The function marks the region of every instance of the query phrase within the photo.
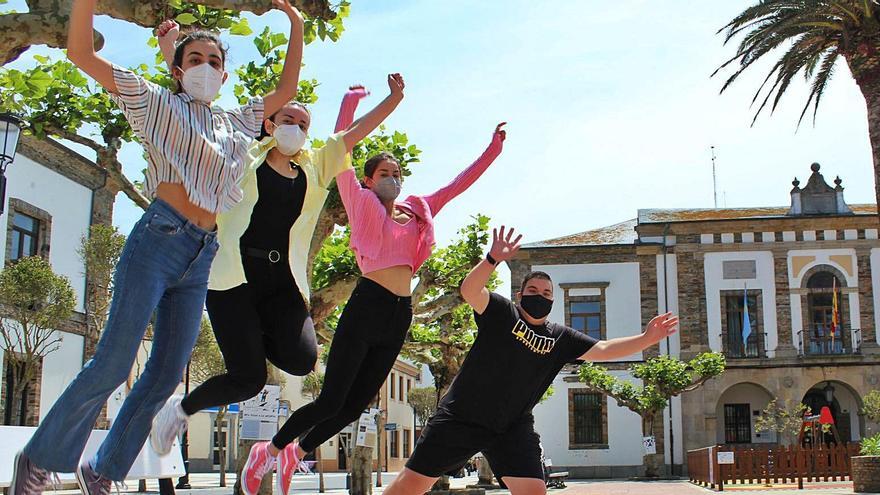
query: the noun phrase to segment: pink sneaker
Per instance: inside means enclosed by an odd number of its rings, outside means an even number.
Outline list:
[[[277,458],[276,475],[276,486],[277,490],[280,495],[288,495],[294,472],[299,469],[300,461],[296,454],[296,447],[299,443],[295,442],[286,446],[280,453]]]
[[[268,442],[260,442],[253,445],[246,464],[241,474],[242,480],[241,486],[246,495],[255,495],[259,492],[262,481],[265,475],[271,471],[275,460],[268,452]]]

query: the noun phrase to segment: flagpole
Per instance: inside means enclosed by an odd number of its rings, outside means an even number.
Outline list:
[[[838,309],[837,293],[836,288],[836,278],[834,275],[832,278],[832,311],[831,334],[831,352],[834,352],[835,346],[835,338],[837,331],[837,327],[838,317],[837,313]]]

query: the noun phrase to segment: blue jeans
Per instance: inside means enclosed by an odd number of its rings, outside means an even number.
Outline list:
[[[148,324],[155,311],[152,350],[143,372],[121,407],[108,435],[98,451],[94,468],[103,477],[116,481],[123,481],[149,435],[152,419],[179,384],[199,332],[210,266],[218,248],[216,233],[206,231],[192,224],[166,203],[156,199],[135,226],[127,240],[115,272],[113,297],[108,320],[94,355],[56,402],[25,448],[26,455],[39,467],[55,472],[74,472],[96,420],[111,393],[128,378]]]

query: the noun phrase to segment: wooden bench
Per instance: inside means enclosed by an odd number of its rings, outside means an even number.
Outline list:
[[[160,457],[151,447],[148,440],[137,457],[128,475],[127,480],[171,478],[181,477],[185,474],[184,465],[179,445],[176,439],[170,454]],[[11,482],[15,454],[22,449],[30,439],[36,429],[35,427],[0,426],[0,487],[8,487]],[[93,456],[108,433],[108,430],[93,430],[82,455],[82,459],[88,459]],[[62,484],[75,483],[75,477],[73,473],[58,473]]]
[[[552,460],[546,458],[544,462],[545,480],[546,487],[551,488],[566,488],[565,482],[569,476],[569,471],[551,472],[552,464]]]
[[[547,474],[546,486],[549,488],[566,488],[565,482],[569,476],[569,472],[565,471],[555,472]]]

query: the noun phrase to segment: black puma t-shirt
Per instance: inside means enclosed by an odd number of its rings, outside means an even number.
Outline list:
[[[479,331],[476,339],[463,364],[462,368],[438,406],[440,411],[451,414],[460,420],[484,426],[501,433],[525,415],[529,414],[565,364],[576,360],[593,346],[597,340],[569,327],[553,323],[533,327],[521,319],[515,304],[498,294],[493,293],[483,314],[474,314]]]

